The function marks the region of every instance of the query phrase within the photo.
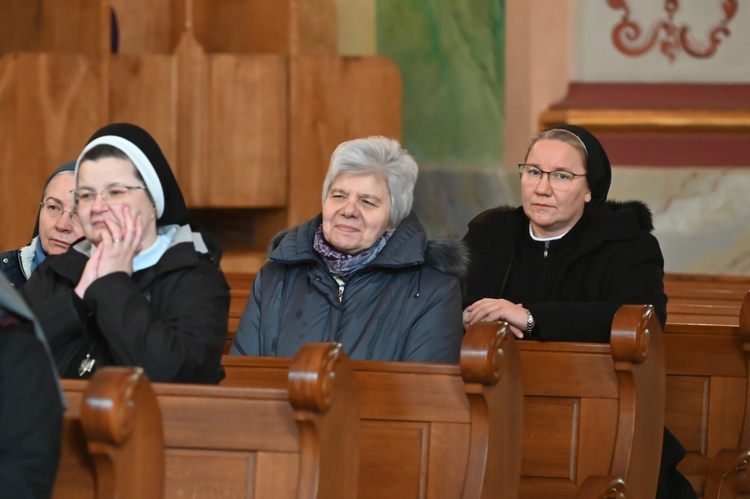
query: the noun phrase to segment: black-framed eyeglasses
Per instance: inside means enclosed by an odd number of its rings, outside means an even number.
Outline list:
[[[50,217],[54,219],[60,219],[66,212],[69,215],[71,222],[77,225],[80,223],[78,216],[75,209],[71,210],[65,210],[61,205],[54,201],[49,199],[40,203],[41,212]]]
[[[552,188],[560,191],[564,191],[569,189],[575,179],[579,177],[586,177],[586,174],[573,173],[565,170],[547,171],[542,170],[533,164],[518,164],[518,170],[522,183],[531,185],[540,182],[545,174],[548,176],[549,183]]]
[[[70,191],[73,194],[75,203],[79,207],[88,207],[92,205],[98,196],[101,197],[102,201],[108,205],[115,205],[124,202],[129,195],[130,191],[140,189],[146,190],[148,188],[144,185],[131,186],[127,185],[115,185],[105,188],[98,192],[87,188],[82,188],[74,189]]]

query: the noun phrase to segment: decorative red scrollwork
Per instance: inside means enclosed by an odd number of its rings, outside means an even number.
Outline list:
[[[708,32],[706,41],[698,42],[689,35],[690,28],[687,24],[677,25],[674,20],[675,13],[680,9],[679,0],[665,0],[664,9],[667,17],[654,23],[648,33],[644,34],[639,23],[631,18],[631,9],[627,0],[607,0],[608,5],[615,10],[623,10],[623,16],[620,22],[613,28],[612,35],[613,43],[618,50],[626,55],[635,57],[642,55],[651,50],[658,43],[660,50],[670,61],[674,61],[678,52],[682,50],[692,57],[699,58],[709,58],[717,51],[722,39],[730,37],[729,23],[735,15],[738,8],[738,0],[722,0],[721,5],[724,16]]]

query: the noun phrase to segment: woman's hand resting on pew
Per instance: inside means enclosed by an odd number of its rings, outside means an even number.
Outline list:
[[[523,307],[522,304],[516,304],[510,301],[503,299],[498,299],[484,298],[467,307],[463,312],[463,320],[465,328],[479,321],[504,321],[508,323],[511,331],[516,337],[520,339],[524,338],[529,323],[530,311]]]

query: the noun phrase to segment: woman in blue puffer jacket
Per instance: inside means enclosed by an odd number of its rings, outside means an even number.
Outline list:
[[[233,355],[274,356],[291,357],[304,342],[339,341],[351,359],[458,363],[463,332],[460,277],[468,263],[461,243],[454,241],[428,241],[425,231],[411,210],[418,169],[416,162],[395,140],[377,136],[343,142],[333,154],[324,184],[322,213],[311,220],[277,235],[272,242],[269,259],[259,272],[230,351]]]

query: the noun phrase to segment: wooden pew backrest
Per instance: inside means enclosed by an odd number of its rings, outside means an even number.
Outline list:
[[[658,476],[664,420],[664,395],[665,387],[664,354],[662,332],[651,306],[626,305],[619,309],[614,319],[610,344],[573,343],[524,341],[519,343],[525,394],[521,498],[554,498],[573,497],[600,486],[619,483],[618,478],[623,478],[628,497],[655,497]]]
[[[303,347],[280,374],[273,387],[235,387],[154,383],[154,388],[161,406],[164,420],[166,451],[166,497],[227,497],[263,499],[289,498],[306,499],[334,497],[351,498],[356,497],[359,441],[356,395],[353,375],[347,358],[336,344],[308,344]]]
[[[460,366],[451,365],[392,362],[352,361],[358,392],[358,408],[361,421],[360,486],[359,499],[388,497],[411,498],[517,498],[520,464],[521,404],[520,366],[515,340],[504,325],[485,323],[469,329],[464,341]],[[222,384],[228,386],[278,385],[281,371],[289,359],[224,356],[223,362],[227,375]]]
[[[746,438],[750,421],[748,389],[748,368],[747,353],[750,349],[750,293],[745,293],[734,315],[695,318],[687,315],[669,317],[665,331],[667,386],[666,424],[687,450],[686,458],[679,465],[680,471],[689,479],[696,490],[704,493],[704,497],[714,497],[722,482],[733,483],[738,479],[737,466],[722,470],[721,463],[729,463],[728,455],[741,456],[750,446]],[[718,454],[725,456],[720,462],[713,463]],[[721,286],[723,281],[716,281],[716,287]]]

